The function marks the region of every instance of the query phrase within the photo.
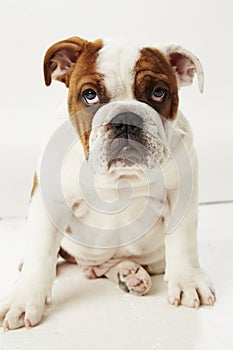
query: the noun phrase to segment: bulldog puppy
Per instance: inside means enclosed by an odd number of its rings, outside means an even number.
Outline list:
[[[168,291],[168,302],[175,306],[182,305],[197,309],[200,305],[213,305],[215,301],[214,288],[200,267],[197,249],[197,225],[198,191],[197,160],[190,127],[185,117],[178,109],[178,88],[191,84],[196,73],[200,91],[203,92],[203,70],[200,62],[196,56],[181,46],[173,45],[161,47],[141,46],[127,42],[98,40],[91,42],[75,37],[56,43],[49,48],[44,59],[45,82],[48,87],[53,79],[63,82],[68,89],[68,109],[70,118],[48,141],[35,175],[27,223],[28,234],[27,239],[28,244],[21,273],[17,284],[1,305],[0,316],[5,330],[14,329],[24,326],[33,327],[39,323],[47,304],[51,304],[51,290],[55,275],[58,253],[67,260],[78,264],[87,278],[107,277],[126,291],[136,295],[145,295],[151,287],[151,274],[165,273]]]

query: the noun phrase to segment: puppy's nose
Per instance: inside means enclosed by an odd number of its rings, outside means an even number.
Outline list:
[[[142,126],[143,121],[141,117],[134,113],[130,112],[124,112],[126,113],[121,113],[117,115],[111,120],[110,125],[114,133],[118,136],[125,134],[127,135],[131,133],[132,134],[136,134],[140,133]]]

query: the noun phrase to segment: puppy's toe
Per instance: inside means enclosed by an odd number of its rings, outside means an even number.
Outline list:
[[[20,328],[24,326],[24,315],[25,315],[24,311],[22,307],[14,306],[13,305],[7,313],[3,324],[3,328],[5,331],[15,329]]]
[[[25,316],[25,324],[26,328],[30,328],[35,326],[36,325],[41,321],[43,313],[44,313],[45,305],[46,304],[36,304],[30,303],[32,304],[28,304],[26,309]]]

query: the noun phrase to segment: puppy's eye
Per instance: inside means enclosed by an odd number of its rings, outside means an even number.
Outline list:
[[[165,100],[167,93],[166,89],[162,88],[157,88],[153,91],[152,96],[152,100],[156,102],[161,103]]]
[[[100,102],[99,98],[97,94],[94,90],[90,89],[85,90],[82,94],[82,96],[86,103],[91,105],[92,104],[96,104]]]

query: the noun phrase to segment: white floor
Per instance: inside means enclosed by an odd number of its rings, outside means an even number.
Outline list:
[[[223,205],[201,206],[199,218],[199,248],[202,265],[214,283],[217,291],[217,304],[212,308],[203,307],[197,310],[180,307],[176,308],[169,305],[166,300],[166,287],[161,276],[153,277],[153,286],[149,295],[144,297],[138,297],[123,293],[118,287],[106,279],[86,280],[81,274],[77,266],[64,264],[59,266],[59,273],[54,285],[54,306],[48,311],[40,325],[31,330],[21,329],[16,331],[4,332],[0,329],[0,350],[54,350],[74,349],[83,350],[166,350],[172,349],[187,350],[233,349],[233,246],[233,204],[221,204]],[[17,265],[23,252],[23,234],[25,223],[23,219],[0,220],[0,271],[1,281],[0,296],[4,295],[17,277]]]

